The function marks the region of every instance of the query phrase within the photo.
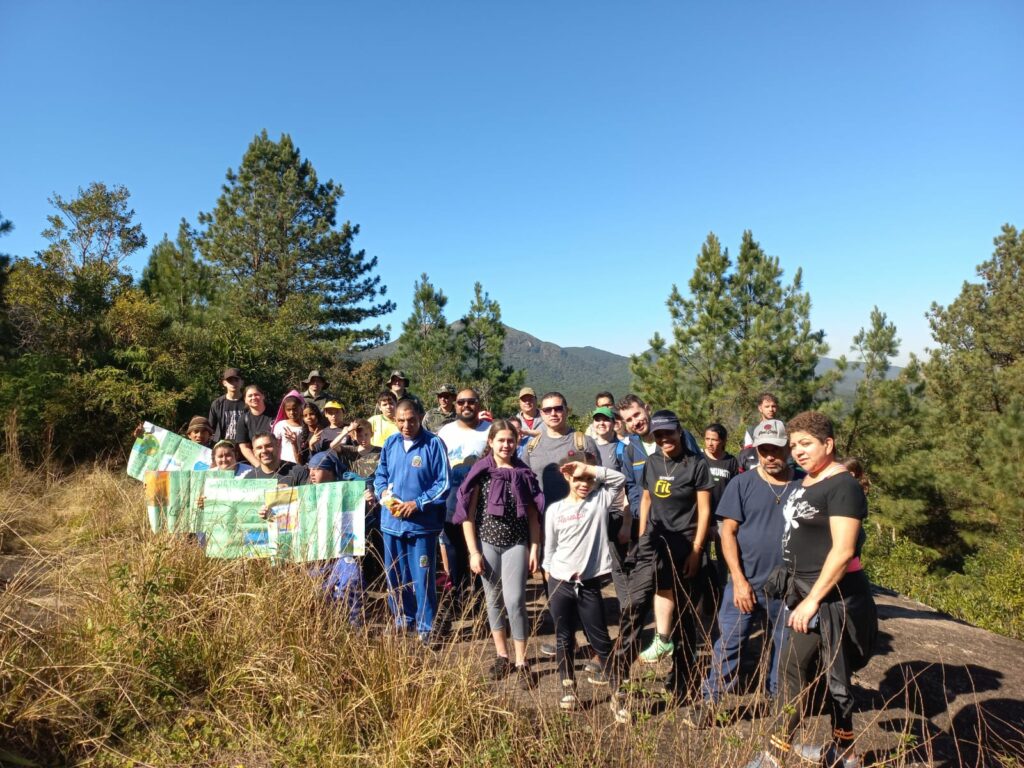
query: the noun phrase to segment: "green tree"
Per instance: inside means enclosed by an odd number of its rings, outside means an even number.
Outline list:
[[[14,332],[9,320],[9,309],[7,299],[7,287],[9,279],[11,259],[9,255],[0,252],[0,361],[4,360],[10,354],[14,347]],[[0,236],[8,234],[13,230],[13,222],[4,218],[0,213]]]
[[[217,278],[213,268],[197,259],[186,221],[182,220],[176,240],[172,243],[166,235],[154,248],[140,280],[140,288],[150,297],[156,300],[172,319],[182,322],[195,321],[213,301],[216,295]]]
[[[423,273],[418,281],[414,281],[413,308],[408,319],[403,323],[402,332],[397,341],[395,361],[411,380],[410,388],[421,393],[433,392],[442,384],[459,382],[462,357],[455,334],[447,322],[444,312],[448,299],[443,292],[430,283],[428,274]]]
[[[462,320],[462,327],[458,335],[463,344],[464,364],[467,383],[477,389],[486,407],[496,411],[494,415],[515,412],[517,403],[516,398],[525,380],[525,374],[504,363],[504,346],[506,331],[501,319],[500,305],[483,290],[481,283],[476,282],[474,286],[474,298],[467,314]]]
[[[374,271],[378,260],[352,248],[360,227],[347,221],[337,225],[337,208],[344,190],[331,180],[320,182],[310,161],[301,157],[300,152],[286,133],[275,143],[264,130],[248,147],[237,172],[229,169],[222,194],[212,212],[200,213],[197,243],[202,256],[231,281],[225,299],[235,314],[257,322],[274,323],[296,319],[300,322],[294,329],[309,333],[313,339],[339,342],[346,348],[359,348],[385,342],[388,334],[378,325],[368,327],[364,324],[395,309],[391,301],[378,301],[387,291]]]
[[[823,331],[811,329],[809,296],[802,288],[802,273],[798,269],[791,283],[784,285],[778,257],[767,256],[749,231],[744,232],[735,266],[713,232],[708,236],[699,253],[686,297],[674,284],[667,303],[673,327],[671,342],[655,333],[649,352],[633,357],[631,366],[639,392],[654,405],[674,408],[688,425],[696,429],[715,419],[736,430],[752,412],[758,391],[771,390],[779,397],[784,414],[794,413],[827,400],[842,369],[820,376],[814,371],[821,356],[828,352]]]

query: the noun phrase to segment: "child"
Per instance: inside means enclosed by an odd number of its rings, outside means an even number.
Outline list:
[[[609,636],[601,589],[611,571],[611,558],[607,535],[609,513],[615,511],[621,514],[625,502],[624,489],[625,478],[622,473],[597,465],[597,457],[589,452],[585,454],[586,463],[565,458],[560,464],[560,471],[570,488],[569,496],[550,505],[545,514],[545,548],[543,568],[548,574],[549,609],[554,620],[556,635],[556,657],[562,684],[559,707],[569,711],[578,707],[573,661],[575,652],[575,623],[578,619],[614,690],[618,687],[619,675],[612,658],[612,642]]]
[[[303,405],[302,420],[306,428],[304,434],[305,440],[301,445],[301,463],[306,463],[310,456],[319,451],[313,447],[321,441],[324,429],[328,427],[328,421],[315,403],[308,401]]]
[[[280,460],[301,465],[302,447],[308,445],[307,427],[302,420],[302,412],[304,401],[297,391],[293,390],[283,400],[273,427],[273,433],[280,443]]]

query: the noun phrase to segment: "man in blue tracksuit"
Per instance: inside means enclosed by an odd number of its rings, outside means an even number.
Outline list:
[[[445,445],[437,436],[421,427],[422,413],[417,403],[410,399],[398,402],[394,418],[399,431],[385,440],[374,479],[374,491],[381,503],[381,523],[390,606],[399,629],[416,630],[424,642],[429,642],[437,609],[435,574],[437,541],[445,519],[445,501],[450,488],[450,473]]]

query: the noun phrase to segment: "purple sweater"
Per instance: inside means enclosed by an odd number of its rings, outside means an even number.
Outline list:
[[[466,521],[469,516],[469,506],[472,489],[489,476],[491,481],[485,509],[491,515],[500,516],[504,514],[504,500],[507,487],[515,500],[518,517],[525,517],[531,501],[541,514],[545,507],[545,500],[535,476],[531,469],[519,457],[513,457],[511,467],[498,467],[492,454],[488,454],[475,462],[457,491],[456,508],[452,522],[458,524]]]

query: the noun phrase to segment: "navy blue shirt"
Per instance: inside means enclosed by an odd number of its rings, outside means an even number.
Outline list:
[[[755,470],[742,473],[731,480],[725,488],[724,493],[716,511],[716,516],[721,519],[731,519],[740,523],[737,535],[742,569],[751,586],[756,589],[762,586],[773,569],[783,563],[782,541],[786,523],[783,511],[788,498],[800,485],[800,480],[791,480],[787,486],[771,485]]]

